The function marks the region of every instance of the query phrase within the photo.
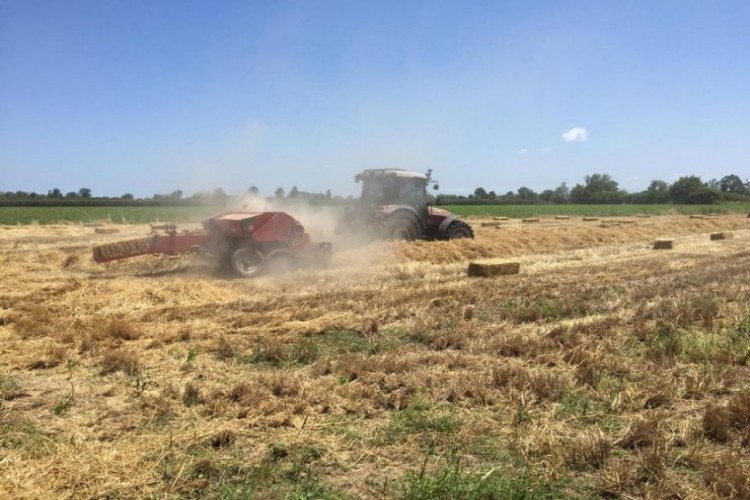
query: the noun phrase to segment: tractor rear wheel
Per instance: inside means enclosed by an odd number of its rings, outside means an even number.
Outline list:
[[[408,241],[418,239],[420,236],[420,229],[417,221],[412,218],[404,216],[395,216],[385,221],[385,236],[389,239],[399,241]]]
[[[465,222],[460,220],[454,220],[449,226],[446,231],[446,235],[447,239],[471,238],[475,237],[473,231],[469,225]]]
[[[252,248],[244,247],[234,251],[231,256],[230,261],[233,272],[239,277],[248,278],[257,276],[262,273],[264,260],[263,254]]]

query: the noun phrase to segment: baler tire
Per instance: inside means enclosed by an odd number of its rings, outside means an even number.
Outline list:
[[[449,226],[446,231],[446,235],[447,239],[474,238],[474,234],[472,229],[466,222],[459,220],[454,220]]]
[[[276,275],[289,273],[298,269],[299,265],[297,257],[290,251],[282,249],[277,249],[266,255],[264,262],[264,268],[267,273],[271,275]]]
[[[238,277],[249,278],[259,276],[264,271],[264,258],[263,254],[252,248],[246,247],[237,249],[233,252],[230,258],[230,262],[232,270]]]

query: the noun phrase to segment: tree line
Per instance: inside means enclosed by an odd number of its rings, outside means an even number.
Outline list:
[[[469,196],[445,194],[437,195],[438,204],[473,204],[514,203],[531,204],[536,203],[573,204],[711,204],[722,201],[750,201],[750,180],[743,181],[739,176],[732,174],[725,176],[719,180],[713,179],[705,182],[698,176],[682,176],[672,184],[659,180],[652,180],[646,190],[632,193],[620,188],[618,183],[608,174],[597,173],[585,176],[583,183],[577,184],[571,188],[564,182],[555,188],[537,192],[527,187],[520,187],[516,192],[512,191],[499,195],[482,187],[477,188]]]
[[[525,186],[501,195],[478,186],[470,195],[440,194],[434,199],[437,204],[538,204],[542,203],[565,204],[710,204],[722,201],[750,201],[750,180],[743,181],[736,173],[704,182],[699,176],[682,176],[672,184],[659,180],[652,180],[646,190],[632,193],[620,188],[618,183],[608,174],[596,173],[585,176],[584,181],[571,188],[564,182],[555,188],[537,192]],[[156,206],[224,205],[230,196],[220,187],[210,191],[197,192],[188,197],[180,189],[164,194],[156,193],[152,197],[138,198],[131,193],[126,193],[118,197],[94,196],[91,189],[84,187],[64,194],[59,188],[50,189],[47,194],[19,191],[0,191],[0,205],[133,205]],[[329,189],[324,193],[303,192],[294,185],[287,193],[282,186],[276,189],[272,197],[278,199],[297,199],[321,204],[342,202],[353,197],[333,196]],[[250,186],[243,194],[251,196],[261,196],[260,191],[256,186]]]

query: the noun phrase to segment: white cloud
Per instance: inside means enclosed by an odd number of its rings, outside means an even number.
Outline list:
[[[586,129],[582,127],[575,127],[562,134],[562,137],[565,142],[586,142],[588,133]]]

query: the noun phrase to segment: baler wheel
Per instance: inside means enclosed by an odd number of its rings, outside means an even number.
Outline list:
[[[264,258],[262,254],[253,248],[244,247],[236,250],[231,254],[230,263],[233,271],[238,277],[248,278],[257,276],[262,273],[263,269]]]
[[[283,274],[295,271],[298,268],[299,264],[297,257],[290,251],[282,249],[271,251],[265,258],[264,267],[267,272],[272,275]]]

